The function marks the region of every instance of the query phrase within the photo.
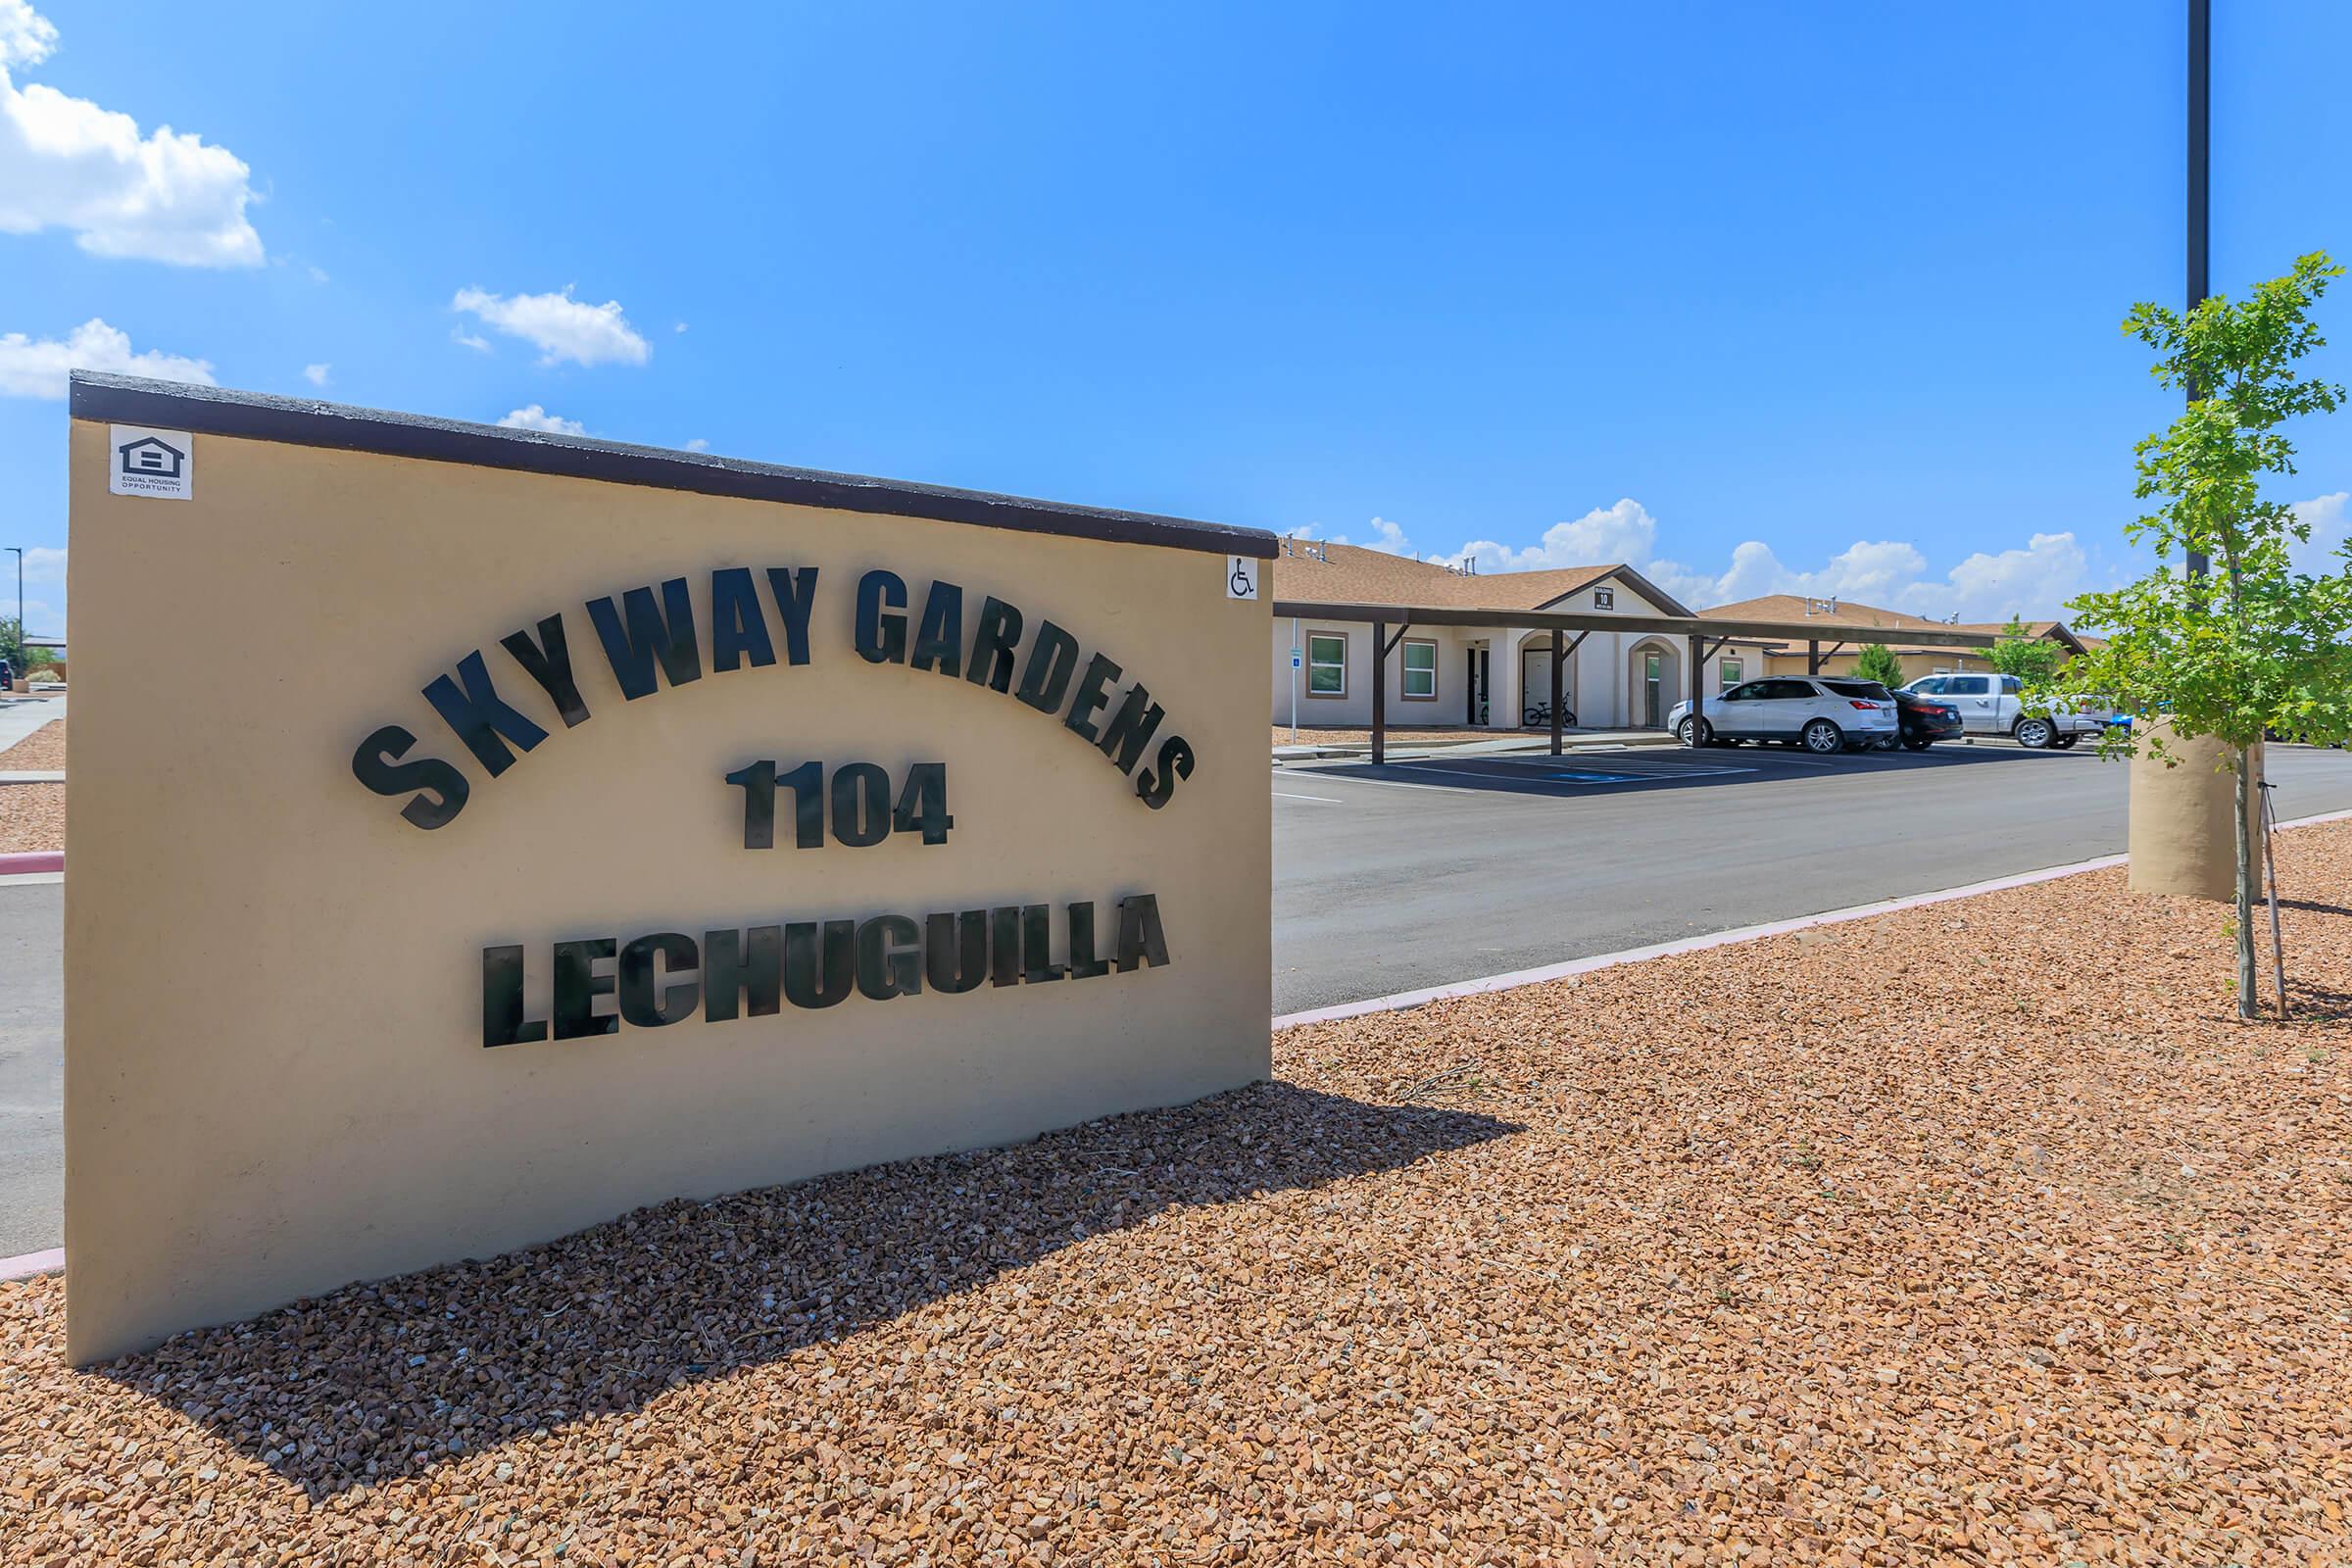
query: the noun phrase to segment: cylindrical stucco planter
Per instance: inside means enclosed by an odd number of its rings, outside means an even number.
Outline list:
[[[2234,900],[2236,867],[2232,848],[2235,773],[2224,762],[2230,748],[2213,737],[2175,739],[2162,720],[2149,724],[2140,749],[2130,763],[2129,819],[2130,886],[2133,892],[2194,897],[2226,902]],[[2260,885],[2260,803],[2257,795],[2248,818],[2257,889]],[[2146,741],[2161,734],[2174,766],[2149,755]],[[2253,782],[2262,780],[2263,749],[2258,744],[2247,753]]]

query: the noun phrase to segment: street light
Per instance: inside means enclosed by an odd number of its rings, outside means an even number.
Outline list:
[[[2210,47],[2211,0],[2188,0],[2187,166],[2186,234],[2186,305],[2191,313],[2207,298],[2209,282]],[[2208,554],[2190,549],[2185,558],[2188,576],[2201,579],[2211,573]],[[2201,394],[2193,379],[2185,388],[2187,401],[2193,404]]]
[[[17,601],[18,614],[16,619],[17,662],[21,665],[26,662],[24,647],[25,630],[23,568],[24,547],[5,547],[17,556]]]

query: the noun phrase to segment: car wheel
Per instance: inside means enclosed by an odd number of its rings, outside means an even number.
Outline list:
[[[1913,738],[1901,742],[1905,749],[1915,752],[1925,752],[1933,743],[1932,738]]]
[[[2018,744],[2028,749],[2048,749],[2055,738],[2054,728],[2047,719],[2029,716],[2019,719],[2013,729],[2013,735]]]
[[[1712,737],[1711,727],[1702,720],[1691,716],[1686,716],[1679,724],[1677,734],[1682,745],[1686,747],[1695,747],[1709,743]]]
[[[1805,750],[1818,755],[1832,754],[1841,751],[1845,744],[1844,736],[1837,723],[1825,718],[1816,718],[1806,723],[1800,733],[1800,741]]]

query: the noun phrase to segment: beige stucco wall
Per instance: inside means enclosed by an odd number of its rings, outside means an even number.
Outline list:
[[[76,421],[71,441],[75,724],[66,906],[68,1353],[85,1363],[347,1282],[539,1241],[673,1195],[710,1195],[928,1152],[1004,1142],[1121,1109],[1178,1102],[1269,1074],[1269,808],[1255,705],[1268,605],[1226,598],[1221,556],[198,435],[193,501],[110,497],[104,476],[105,425]],[[480,951],[524,942],[536,1013],[545,1017],[551,941],[810,919],[1093,899],[1108,935],[1122,895],[1156,894],[1172,965],[1097,978],[920,996],[484,1050]],[[1148,685],[1200,761],[1163,810],[1057,719],[968,682],[861,661],[850,642],[857,576],[888,565],[920,597],[934,576],[1052,618]],[[721,775],[755,760],[946,764],[955,827],[947,843],[792,849],[788,797],[777,850],[743,849],[740,791]],[[677,575],[692,583],[707,672],[698,682],[623,703],[582,604]],[[818,566],[809,664],[709,672],[711,568]],[[455,822],[423,833],[352,777],[361,737],[396,721],[464,768],[473,793]],[[419,690],[478,648],[506,699],[552,732],[494,780],[460,748]],[[497,640],[561,611],[591,719],[568,730]]]

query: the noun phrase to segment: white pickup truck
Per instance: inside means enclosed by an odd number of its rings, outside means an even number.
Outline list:
[[[2102,713],[2080,711],[2073,704],[2062,702],[2057,710],[2046,713],[2025,710],[2019,677],[1988,672],[1925,676],[1907,683],[1902,690],[1941,702],[1958,710],[1966,734],[2009,736],[2028,749],[2070,749],[2086,736],[2096,737],[2110,720]]]

